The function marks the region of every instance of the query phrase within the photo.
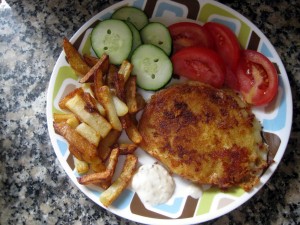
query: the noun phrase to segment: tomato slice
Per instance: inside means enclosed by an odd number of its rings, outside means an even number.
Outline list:
[[[276,95],[278,91],[278,75],[275,67],[269,59],[262,54],[256,51],[250,50],[244,50],[241,54],[241,58],[237,70],[237,76],[239,81],[240,87],[240,91],[244,98],[247,103],[254,105],[261,105],[266,104],[273,100]]]
[[[200,81],[211,85],[219,89],[223,85],[226,71],[226,68],[223,61],[216,52],[210,49],[201,47],[187,47],[180,50],[171,57],[172,62],[173,64],[173,68],[174,74],[186,77],[192,80]]]
[[[241,48],[237,38],[231,29],[225,26],[225,25],[213,22],[208,22],[204,24],[204,26],[211,34],[214,40],[215,46],[216,51],[220,54],[221,58],[224,60],[225,64],[229,66],[232,69],[233,73],[236,69],[239,61],[240,53]]]
[[[181,49],[185,47],[197,46],[202,47],[212,48],[214,47],[214,43],[210,33],[208,32],[206,28],[198,24],[190,22],[180,22],[170,25],[169,27],[169,31],[172,38],[173,48],[173,53],[174,53]]]
[[[225,86],[237,91],[240,91],[240,86],[238,78],[236,74],[236,70],[234,73],[229,67],[226,67],[226,72],[225,76],[224,85]]]

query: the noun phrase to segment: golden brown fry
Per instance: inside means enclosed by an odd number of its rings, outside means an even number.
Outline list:
[[[137,108],[137,112],[141,110],[145,107],[146,103],[145,99],[143,97],[140,93],[137,92],[136,95]]]
[[[118,158],[120,154],[120,150],[119,148],[115,148],[113,149],[112,149],[109,159],[107,167],[107,171],[108,170],[112,172],[113,175],[115,171],[115,170],[118,160]]]
[[[68,113],[69,114],[54,113],[53,116],[54,121],[57,122],[62,122],[66,121],[71,118],[75,117],[74,114]]]
[[[108,70],[109,66],[109,59],[108,55],[104,54],[103,54],[97,63],[81,78],[79,82],[82,83],[89,82],[93,82],[94,77],[94,73],[98,70],[101,70],[103,74],[106,74]]]
[[[122,155],[133,154],[135,150],[136,150],[138,146],[135,144],[129,144],[121,143],[123,144],[119,144],[118,148],[120,149],[120,155]]]
[[[87,124],[83,122],[79,124],[75,129],[79,134],[85,138],[91,143],[97,147],[101,138],[100,134],[95,131],[92,127]]]
[[[67,102],[76,95],[78,95],[82,96],[84,92],[82,88],[77,88],[75,89],[71,92],[67,94],[64,98],[61,99],[59,103],[59,107],[64,110],[68,110],[68,108],[66,106],[66,102]]]
[[[127,81],[125,85],[125,89],[126,103],[127,104],[129,113],[132,113],[130,114],[137,112],[138,109],[136,95],[136,76],[130,76]]]
[[[99,88],[104,85],[103,78],[103,73],[101,69],[102,68],[99,68],[95,71],[94,76],[94,81],[95,89]]]
[[[124,60],[121,65],[118,72],[119,75],[123,75],[124,79],[124,82],[126,82],[130,76],[131,72],[132,72],[133,66],[129,61],[125,60]]]
[[[69,143],[69,148],[68,148],[71,154],[79,160],[83,161],[84,160],[81,152],[74,146],[70,144]]]
[[[71,44],[67,38],[64,38],[63,41],[63,47],[66,55],[67,61],[68,61],[70,65],[78,75],[84,76],[90,70],[90,66],[88,66],[86,62],[85,62],[80,54],[75,47]]]
[[[119,177],[115,180],[111,186],[100,195],[100,202],[106,207],[107,207],[112,204],[113,201],[118,198],[122,191],[126,188],[135,172],[137,161],[137,157],[134,155],[130,154],[126,156],[126,158],[125,163],[123,167],[122,171]]]
[[[125,83],[124,76],[121,74],[115,73],[114,76],[114,82],[116,93],[116,94],[120,100],[123,100],[121,101],[126,102],[125,87]]]
[[[111,175],[110,172],[111,171],[106,170],[102,172],[88,174],[81,177],[78,177],[77,179],[79,183],[84,185],[93,184],[104,182],[109,180]]]
[[[118,140],[121,134],[121,132],[116,130],[111,130],[105,138],[101,140],[98,146],[98,152],[100,157],[104,162],[110,154],[111,150],[111,148]]]
[[[95,83],[95,95],[97,100],[102,104],[106,111],[107,117],[110,123],[115,130],[121,131],[122,129],[122,125],[117,114],[116,110],[109,87],[107,86],[97,87]]]
[[[126,116],[120,117],[123,127],[124,128],[126,133],[128,137],[133,143],[138,144],[142,141],[142,137],[140,133],[137,128],[137,127],[129,114],[124,115]]]
[[[82,161],[78,159],[74,156],[73,157],[75,168],[79,175],[80,174],[84,174],[88,172],[89,170],[89,164],[87,162],[83,161]]]
[[[97,64],[97,63],[99,60],[99,58],[86,54],[84,54],[83,57],[84,61],[91,67],[92,67]]]
[[[97,106],[97,102],[98,103],[94,97],[92,97],[90,93],[83,93],[82,98],[86,104],[85,109],[90,112],[93,113],[93,112],[97,112],[99,111]]]
[[[115,89],[115,77],[117,73],[118,75],[118,69],[115,65],[111,64],[110,63],[108,72],[105,79],[105,82],[108,87],[109,86],[110,89]]]
[[[88,104],[91,104],[95,106],[95,108],[97,108],[99,112],[102,116],[105,116],[106,114],[105,110],[101,104],[95,99],[94,94],[94,85],[90,83],[85,83],[83,84],[82,85],[82,89],[84,90],[85,94],[83,97],[86,102],[91,102]],[[89,94],[89,96],[86,95]]]
[[[106,170],[106,168],[105,164],[101,161],[97,162],[99,163],[94,163],[90,164],[91,168],[94,172],[102,172]]]
[[[71,126],[71,127],[75,129],[80,123],[80,122],[76,116],[74,115],[73,117],[69,118],[66,122],[67,124]]]
[[[119,153],[119,149],[117,148],[116,148],[112,150],[110,155],[108,165],[105,171],[100,172],[96,173],[88,174],[79,178],[78,177],[78,182],[85,185],[88,184],[95,184],[105,182],[110,182],[115,171],[115,169],[117,165]]]
[[[116,96],[114,95],[111,97],[113,98],[113,102],[115,106],[117,114],[119,117],[122,116],[123,116],[128,113],[128,106]]]
[[[80,120],[81,121],[86,123],[90,126],[97,132],[101,135],[102,138],[106,136],[108,134],[112,127],[110,123],[102,116],[99,114],[97,108],[96,110],[92,107],[88,105],[80,95],[76,95],[69,99],[66,103],[66,107],[77,116]]]
[[[68,142],[70,146],[74,146],[81,154],[82,157],[78,157],[78,159],[91,163],[97,162],[100,160],[98,154],[97,148],[87,140],[83,137],[65,122],[55,123],[54,121],[53,125],[56,133],[57,133],[64,137]],[[73,154],[77,157],[78,155]]]

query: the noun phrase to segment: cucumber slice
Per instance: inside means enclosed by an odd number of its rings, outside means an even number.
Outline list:
[[[141,88],[147,90],[157,90],[163,87],[171,80],[172,76],[173,69],[171,61],[164,51],[154,45],[150,44],[143,44],[136,49],[133,53],[131,59],[131,63],[134,65],[133,69],[132,74],[137,76],[137,85]]]
[[[139,31],[137,29],[131,22],[125,21],[125,22],[129,27],[132,33],[133,40],[131,52],[129,56],[130,59],[131,57],[131,56],[135,49],[142,44],[142,42]]]
[[[123,60],[127,59],[131,51],[132,45],[132,33],[129,27],[124,21],[112,19],[108,19],[101,22],[94,28],[91,34],[91,41],[92,47],[98,57],[101,57],[105,53],[109,55],[109,59],[111,63],[117,65],[121,64]]]
[[[129,6],[125,6],[116,10],[112,15],[111,18],[114,19],[126,20],[130,22],[139,30],[141,30],[145,25],[149,23],[149,20],[146,14],[140,9],[133,7]]]
[[[168,29],[166,26],[158,22],[151,22],[143,28],[140,32],[143,43],[156,45],[156,46],[161,48],[167,55],[171,55],[172,45],[172,39]]]

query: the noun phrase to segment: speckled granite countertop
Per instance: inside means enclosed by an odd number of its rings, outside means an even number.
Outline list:
[[[0,6],[0,145],[1,149],[0,176],[0,224],[136,224],[112,214],[96,205],[77,189],[68,177],[57,160],[49,139],[45,113],[47,88],[52,70],[61,50],[62,36],[70,37],[89,19],[98,12],[110,5],[113,1],[99,1],[82,0],[78,1],[56,0],[46,1],[22,0],[2,0]],[[291,137],[285,154],[282,161],[277,170],[268,183],[249,201],[229,214],[209,222],[206,224],[251,224],[255,225],[264,224],[300,224],[300,118],[299,114],[300,108],[300,1],[290,1],[248,0],[241,3],[237,0],[222,2],[236,10],[252,21],[270,40],[279,54],[285,66],[291,84],[294,102],[294,116]]]

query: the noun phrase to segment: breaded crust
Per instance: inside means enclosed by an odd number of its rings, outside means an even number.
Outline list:
[[[262,172],[267,166],[266,158],[267,152],[267,148],[262,139],[261,134],[261,126],[251,111],[250,107],[242,101],[238,95],[230,90],[226,90],[216,89],[210,86],[197,82],[189,82],[183,84],[175,85],[160,91],[153,95],[146,107],[139,122],[139,130],[143,138],[140,147],[163,163],[170,171],[198,184],[210,184],[222,188],[227,188],[235,186],[239,186],[248,191],[259,182],[259,177]]]

